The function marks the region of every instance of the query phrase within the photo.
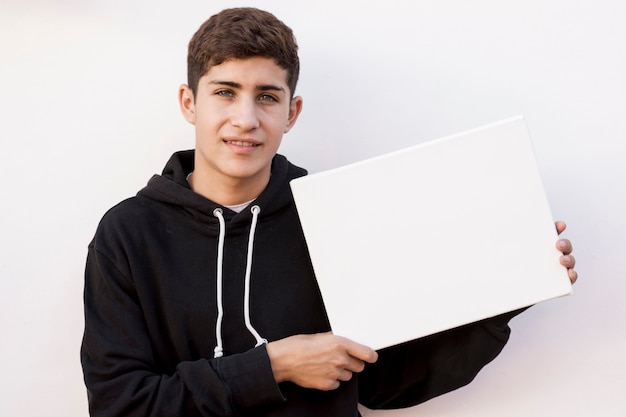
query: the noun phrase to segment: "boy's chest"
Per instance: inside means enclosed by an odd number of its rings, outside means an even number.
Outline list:
[[[168,351],[175,350],[182,361],[211,357],[216,343],[216,326],[218,315],[218,306],[220,299],[223,307],[223,319],[221,327],[225,355],[243,352],[254,347],[256,341],[245,325],[245,309],[249,308],[250,322],[262,337],[270,341],[296,334],[328,331],[329,327],[317,284],[311,268],[305,244],[294,239],[268,245],[262,233],[256,243],[251,261],[249,283],[249,297],[246,301],[246,269],[249,262],[245,241],[232,239],[224,244],[224,261],[220,264],[217,260],[217,247],[209,242],[204,245],[186,245],[186,252],[173,241],[169,255],[163,252],[156,257],[170,256],[169,262],[164,262],[152,271],[145,271],[142,284],[137,287],[153,343],[164,347],[163,355],[169,356]],[[217,275],[222,274],[222,289],[218,289]]]

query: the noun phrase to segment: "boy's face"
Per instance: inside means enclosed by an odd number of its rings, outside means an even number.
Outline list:
[[[247,181],[268,183],[272,159],[278,150],[283,134],[289,131],[294,124],[302,108],[302,101],[299,96],[290,100],[291,93],[287,84],[287,71],[277,65],[272,59],[261,57],[234,59],[212,67],[199,81],[195,99],[189,86],[180,86],[179,99],[183,116],[196,127],[196,163],[194,177],[198,174],[204,178],[236,185]]]

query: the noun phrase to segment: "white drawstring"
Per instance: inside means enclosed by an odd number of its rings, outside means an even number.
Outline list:
[[[223,253],[225,232],[225,223],[222,210],[217,208],[212,212],[219,222],[220,228],[218,244],[217,265],[217,298],[218,314],[215,332],[217,345],[214,350],[214,357],[218,358],[223,356],[223,342],[221,332],[223,313],[222,288]],[[251,208],[252,216],[253,214],[250,230],[248,245],[247,257],[244,288],[244,317],[246,326],[256,340],[255,348],[261,345],[267,343],[267,339],[262,338],[252,325],[250,319],[249,306],[250,284],[250,280],[252,265],[252,260],[254,237],[260,211],[260,207],[256,205]]]
[[[252,265],[252,261],[254,237],[257,222],[260,211],[260,207],[256,205],[251,208],[251,210],[253,217],[252,219],[248,243],[247,258],[245,278],[244,307],[244,317],[246,326],[250,332],[255,338],[257,343],[256,343],[255,347],[257,347],[268,342],[267,340],[261,337],[252,325],[250,320],[249,305],[250,283],[250,278]]]
[[[214,358],[218,358],[223,356],[223,344],[221,332],[221,327],[223,316],[222,291],[222,280],[223,258],[223,253],[225,230],[225,224],[221,208],[217,208],[213,211],[213,215],[218,219],[220,227],[218,244],[217,265],[217,293],[216,297],[217,299],[218,315],[215,328],[215,333],[217,344],[214,350]]]

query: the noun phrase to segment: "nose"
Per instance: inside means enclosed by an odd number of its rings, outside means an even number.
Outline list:
[[[233,111],[231,115],[231,123],[235,126],[245,131],[253,130],[259,127],[260,123],[257,104],[255,99],[241,97],[235,104],[233,107]]]

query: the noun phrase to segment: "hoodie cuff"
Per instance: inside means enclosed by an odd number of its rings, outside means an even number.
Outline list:
[[[224,357],[219,360],[219,372],[221,376],[229,385],[234,405],[239,411],[286,401],[274,377],[265,343],[243,354]]]
[[[512,319],[529,308],[529,307],[519,309],[509,312],[480,321],[479,324],[494,337],[504,342],[508,341],[511,331],[509,323]]]

